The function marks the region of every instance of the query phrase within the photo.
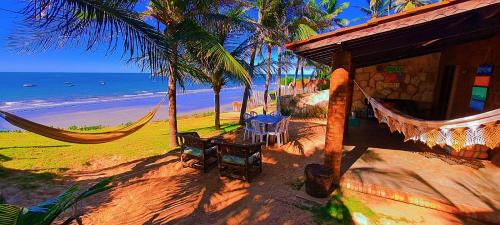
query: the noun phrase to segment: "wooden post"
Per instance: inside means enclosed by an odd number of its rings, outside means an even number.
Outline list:
[[[332,173],[334,182],[338,184],[340,180],[340,174],[343,143],[348,103],[350,96],[347,95],[352,94],[350,90],[351,83],[349,73],[348,71],[352,71],[351,66],[351,57],[349,53],[344,51],[340,51],[334,54],[333,65],[334,71],[332,72],[330,80],[330,93],[328,109],[327,124],[325,147],[324,165],[332,170]]]

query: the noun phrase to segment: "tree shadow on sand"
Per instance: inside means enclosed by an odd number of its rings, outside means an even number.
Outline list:
[[[312,223],[312,215],[309,211],[296,207],[296,191],[289,183],[303,175],[304,165],[319,160],[319,154],[307,156],[300,154],[290,153],[274,147],[263,150],[263,172],[250,183],[226,178],[220,178],[216,167],[207,173],[190,168],[183,168],[179,160],[179,152],[174,152],[124,163],[106,168],[81,172],[75,172],[68,175],[83,185],[89,185],[98,181],[103,177],[113,175],[117,177],[114,189],[92,197],[84,203],[86,214],[83,218],[85,224],[217,224],[227,223],[238,224],[260,224],[307,223]],[[241,138],[239,133],[233,138]],[[311,127],[317,125],[309,123]],[[304,124],[295,124],[301,126]]]

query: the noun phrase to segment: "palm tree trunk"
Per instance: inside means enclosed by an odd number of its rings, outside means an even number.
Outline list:
[[[250,95],[251,86],[249,84],[245,84],[245,88],[243,96],[242,103],[240,111],[240,117],[239,122],[240,126],[245,124],[244,118],[244,114],[245,114],[247,110],[248,102]],[[255,64],[254,66],[256,55],[258,45],[256,43],[251,49],[250,62],[248,72],[251,77],[254,77],[254,70]]]
[[[302,62],[301,65],[301,81],[302,89],[302,93],[304,93],[305,86],[304,75],[304,62]]]
[[[277,79],[276,85],[277,89],[276,94],[276,98],[277,102],[276,111],[279,112],[281,111],[280,99],[281,93],[281,73],[282,61],[281,56],[282,46],[279,46],[278,49],[278,65],[277,74],[276,81]]]
[[[301,64],[300,65],[301,60],[300,56],[297,60],[297,64],[296,65],[294,78],[293,83],[294,84],[293,87],[293,92],[295,96],[295,92],[297,83],[297,79],[299,68]]]
[[[177,136],[177,125],[176,98],[176,69],[175,67],[171,65],[170,68],[170,73],[168,85],[168,97],[169,103],[168,107],[169,111],[169,140],[170,146],[173,150],[174,149],[178,147]]]
[[[172,53],[170,65],[169,67],[170,73],[168,85],[168,94],[169,106],[168,104],[169,112],[169,141],[171,149],[174,149],[178,147],[177,132],[178,134],[177,123],[176,98],[176,89],[177,69],[175,66],[177,62],[177,44],[174,43],[172,46]]]
[[[215,112],[215,128],[216,130],[220,130],[220,94],[221,88],[217,86],[214,86],[213,88],[214,94]]]
[[[265,81],[264,100],[264,104],[263,113],[266,114],[267,114],[268,110],[268,100],[269,86],[271,75],[271,56],[272,46],[273,45],[269,44],[267,46],[267,68]]]

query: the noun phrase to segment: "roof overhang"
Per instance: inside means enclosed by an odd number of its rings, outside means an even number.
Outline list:
[[[331,65],[334,52],[342,50],[351,52],[353,66],[361,67],[438,51],[447,46],[491,37],[498,33],[500,28],[500,0],[457,0],[455,1],[446,1],[421,7],[398,14],[370,20],[365,24],[341,29],[334,32],[318,35],[309,39],[286,44],[286,47],[300,56],[327,65]]]

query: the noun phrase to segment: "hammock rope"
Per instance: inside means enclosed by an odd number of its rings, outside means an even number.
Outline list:
[[[152,120],[155,115],[160,108],[165,99],[164,97],[151,111],[134,123],[125,127],[112,131],[97,133],[83,133],[68,131],[47,126],[28,120],[7,112],[0,110],[0,116],[12,125],[48,138],[70,143],[85,144],[97,144],[111,142],[125,137],[139,130]]]
[[[466,147],[477,145],[485,146],[492,149],[500,146],[500,109],[496,109],[491,111],[475,115],[452,120],[432,121],[425,120],[406,115],[395,109],[391,109],[371,96],[362,89],[356,81],[353,82],[361,91],[373,108],[375,116],[380,123],[386,123],[389,127],[390,131],[402,133],[405,137],[405,141],[411,140],[423,142],[431,148],[436,145],[443,147],[448,146],[458,152]]]

